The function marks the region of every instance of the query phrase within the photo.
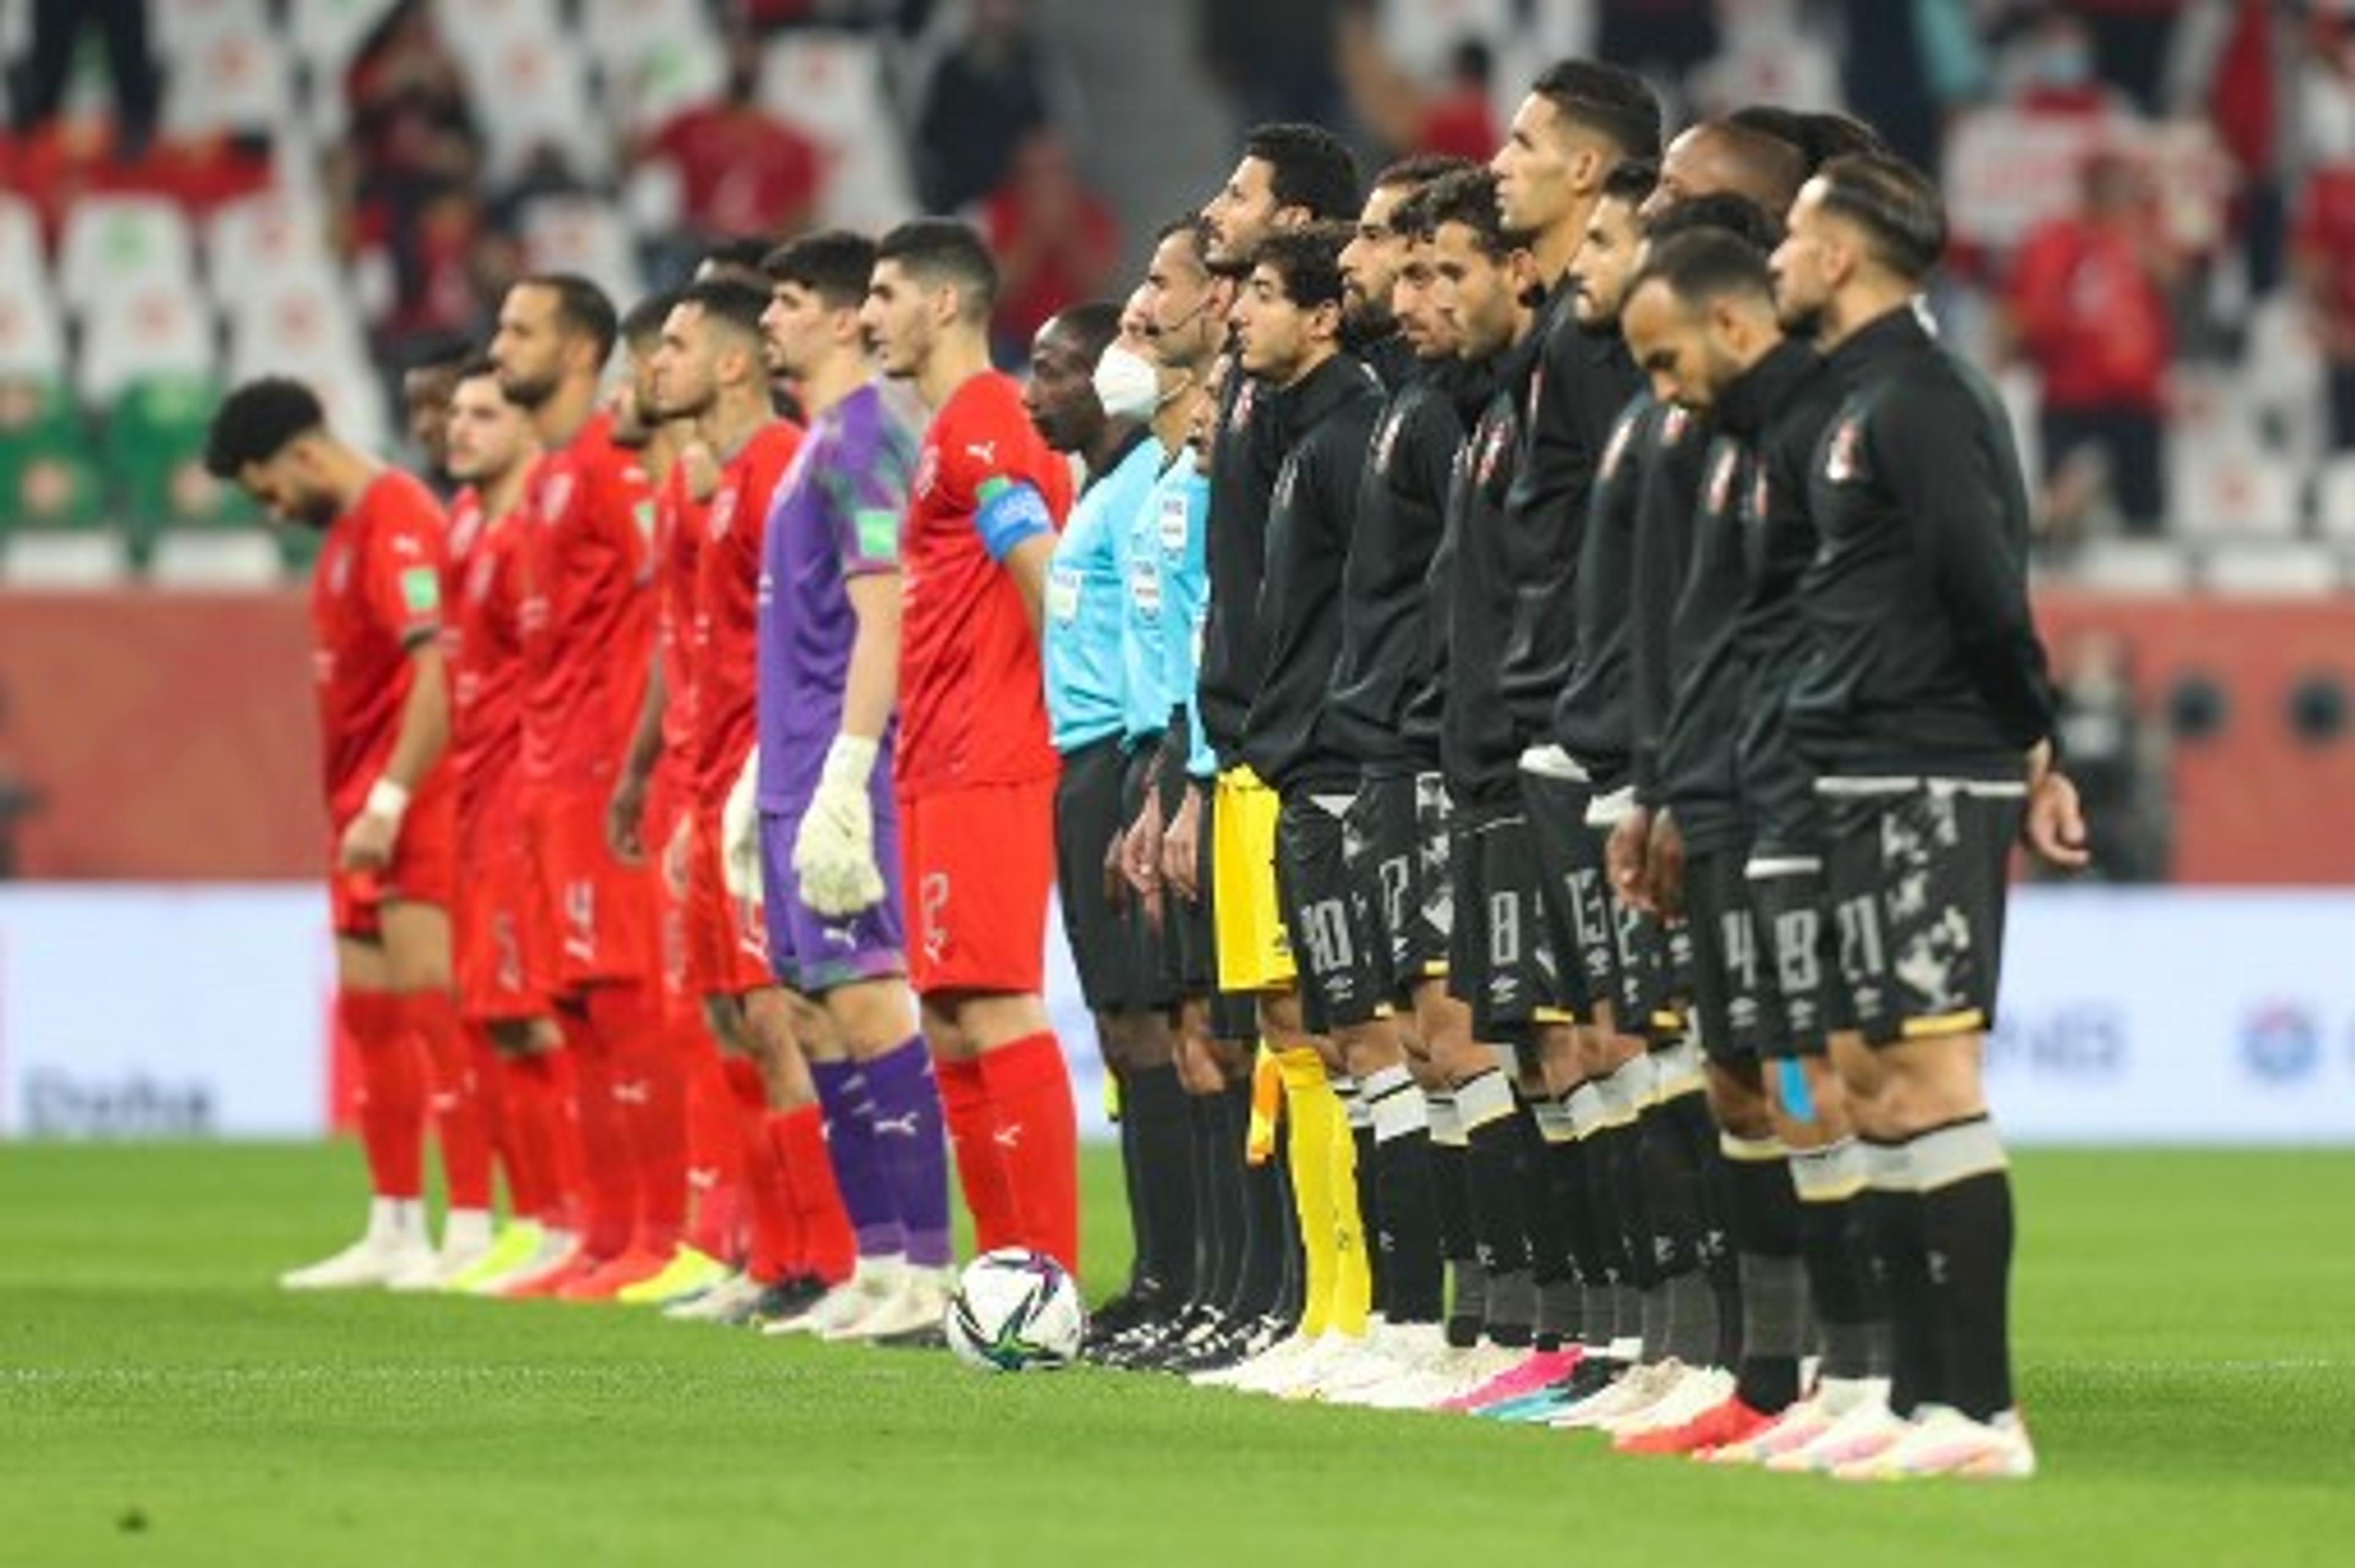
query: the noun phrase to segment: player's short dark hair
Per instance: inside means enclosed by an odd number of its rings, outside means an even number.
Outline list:
[[[757,342],[763,336],[760,321],[771,299],[765,290],[732,277],[713,277],[691,283],[679,293],[677,304],[695,307],[705,318]]]
[[[1657,184],[1660,166],[1655,158],[1625,158],[1614,165],[1605,175],[1600,189],[1600,199],[1623,202],[1631,207],[1640,207],[1652,194]]]
[[[772,251],[772,242],[761,236],[748,235],[726,238],[716,242],[706,250],[698,263],[698,271],[707,270],[756,279],[763,273],[766,259]]]
[[[1719,139],[1746,173],[1746,185],[1771,193],[1770,204],[1785,208],[1814,169],[1804,123],[1799,115],[1774,106],[1753,105],[1692,128]]]
[[[1696,307],[1724,297],[1746,297],[1773,303],[1773,280],[1766,252],[1748,238],[1723,228],[1704,227],[1687,230],[1653,244],[1629,287],[1629,295],[1647,283],[1658,283],[1687,307]]]
[[[1912,164],[1891,154],[1854,154],[1832,159],[1818,173],[1824,211],[1838,214],[1865,231],[1874,259],[1901,278],[1917,283],[1934,272],[1945,250],[1947,229],[1943,206],[1934,181]]]
[[[929,286],[956,287],[968,320],[986,322],[995,306],[999,282],[997,268],[981,236],[971,225],[951,219],[924,218],[905,221],[885,233],[877,245],[875,261],[894,261]]]
[[[527,275],[518,285],[549,290],[556,295],[558,325],[563,332],[588,336],[594,345],[597,363],[602,366],[611,355],[616,340],[619,324],[614,305],[603,289],[587,277],[569,272],[545,272]]]
[[[1156,229],[1154,239],[1156,247],[1170,238],[1182,233],[1189,238],[1190,247],[1197,261],[1207,270],[1210,247],[1207,222],[1198,211],[1167,219]]]
[[[1317,223],[1270,232],[1259,244],[1251,259],[1254,269],[1264,266],[1275,274],[1287,299],[1305,309],[1342,302],[1343,276],[1339,257],[1352,232],[1345,224]]]
[[[681,296],[677,291],[665,290],[649,295],[637,302],[622,318],[619,327],[621,338],[635,351],[644,351],[658,340],[665,322]]]
[[[408,344],[400,357],[400,368],[404,375],[435,371],[452,371],[460,368],[478,352],[478,347],[471,337],[453,333],[437,333],[425,336]]]
[[[793,283],[816,295],[828,309],[855,308],[865,297],[873,271],[877,247],[873,240],[847,229],[823,230],[797,237],[766,252],[761,268],[773,283]]]
[[[1809,155],[1811,174],[1833,158],[1858,154],[1886,154],[1890,148],[1877,129],[1860,119],[1841,112],[1805,112],[1799,116]]]
[[[1647,83],[1634,71],[1606,62],[1573,58],[1556,62],[1539,74],[1530,91],[1547,100],[1563,119],[1608,138],[1624,156],[1657,158],[1662,147],[1662,109],[1658,99]]]
[[[1094,363],[1119,336],[1122,308],[1112,302],[1098,300],[1072,305],[1058,313],[1048,324],[1049,328],[1071,336],[1089,363]]]
[[[271,376],[247,381],[231,390],[218,408],[208,431],[204,459],[205,469],[217,479],[234,480],[247,465],[268,463],[300,436],[326,429],[323,403],[308,385],[290,378]]]
[[[1342,219],[1353,216],[1359,202],[1359,173],[1355,157],[1344,143],[1325,127],[1299,123],[1269,123],[1252,128],[1244,140],[1244,157],[1262,160],[1270,165],[1270,187],[1276,207],[1302,207],[1316,220]]]
[[[1432,154],[1416,154],[1397,159],[1383,167],[1372,179],[1370,189],[1377,190],[1404,187],[1411,191],[1421,188],[1447,175],[1477,166],[1471,160],[1452,155]]]
[[[485,353],[478,351],[470,355],[457,366],[454,379],[459,382],[485,378],[496,379],[498,369],[496,363]]]
[[[1507,232],[1497,203],[1496,176],[1488,169],[1477,167],[1444,176],[1418,193],[1423,224],[1418,232],[1424,237],[1433,236],[1445,224],[1455,223],[1472,230],[1484,255],[1499,259],[1514,248],[1515,237]]]
[[[1782,241],[1784,230],[1783,219],[1743,195],[1729,191],[1707,193],[1684,199],[1650,217],[1643,225],[1644,237],[1656,247],[1694,231],[1726,231],[1763,251],[1770,251]]]

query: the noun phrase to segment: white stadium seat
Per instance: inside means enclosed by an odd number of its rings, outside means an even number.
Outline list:
[[[205,260],[217,291],[247,293],[287,278],[310,278],[335,268],[327,234],[328,216],[323,208],[283,192],[271,191],[227,203],[214,212],[205,229]]]
[[[572,174],[590,180],[602,176],[611,163],[610,131],[591,103],[585,59],[570,32],[526,32],[478,40],[470,33],[460,59],[467,75],[474,107],[484,126],[489,145],[490,176],[494,182],[515,176],[536,149],[549,144],[560,149]]]
[[[186,69],[199,51],[223,38],[269,37],[274,33],[267,0],[165,0],[149,7],[152,19],[150,46],[162,60],[176,69]]]
[[[598,283],[613,298],[631,301],[643,293],[634,245],[625,221],[613,203],[600,197],[549,197],[535,199],[525,208],[520,225],[528,271],[576,272]]]
[[[393,0],[291,0],[289,14],[289,39],[296,57],[312,74],[314,92],[323,88],[333,92],[339,89],[341,73],[369,32],[389,10]]]
[[[24,529],[0,536],[0,579],[12,588],[48,590],[101,590],[115,587],[130,575],[129,551],[123,537],[111,529]]]
[[[276,540],[265,528],[186,528],[165,530],[157,536],[149,557],[148,576],[157,586],[186,590],[241,590],[272,585],[284,571]]]
[[[2169,509],[2183,535],[2205,539],[2288,539],[2298,530],[2300,478],[2291,461],[2237,433],[2204,436],[2184,429],[2169,443]]]
[[[85,332],[75,379],[77,394],[86,406],[101,406],[134,380],[151,377],[208,376],[215,372],[218,358],[213,320],[204,296],[191,283],[155,279],[100,296],[85,318]]]
[[[828,155],[828,170],[820,200],[820,222],[856,229],[881,229],[918,210],[903,146],[903,136],[885,92],[880,49],[873,39],[845,34],[794,32],[769,45],[764,54],[762,101],[821,143]]]
[[[2334,457],[2324,465],[2316,478],[2315,508],[2318,529],[2324,537],[2341,540],[2355,540],[2355,453]]]
[[[144,196],[91,195],[77,202],[69,215],[57,261],[56,274],[62,299],[78,315],[85,314],[103,296],[142,285],[194,286],[193,241],[183,209],[165,197]]]
[[[2218,545],[2208,557],[2204,574],[2207,586],[2220,593],[2246,597],[2322,597],[2340,588],[2343,575],[2339,559],[2325,547],[2303,543],[2254,541]]]
[[[0,376],[56,376],[64,373],[66,350],[65,335],[42,252],[38,217],[29,205],[16,197],[0,194]]]
[[[2089,541],[2074,559],[2070,575],[2074,585],[2088,591],[2121,596],[2169,597],[2187,592],[2193,585],[2193,561],[2186,547],[2167,539],[2099,539]]]
[[[280,43],[268,32],[227,33],[200,41],[177,61],[166,79],[164,126],[166,133],[179,137],[201,137],[219,133],[270,132],[293,116],[295,102],[289,62]]]

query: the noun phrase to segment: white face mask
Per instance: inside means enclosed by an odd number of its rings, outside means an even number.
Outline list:
[[[1127,348],[1116,344],[1105,347],[1092,376],[1093,389],[1107,419],[1138,421],[1149,418],[1158,408],[1160,398],[1158,368]]]

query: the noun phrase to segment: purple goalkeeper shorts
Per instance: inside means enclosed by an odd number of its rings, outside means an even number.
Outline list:
[[[760,843],[771,965],[783,985],[811,997],[858,981],[901,976],[906,973],[900,892],[900,836],[888,789],[876,803],[873,835],[876,862],[885,888],[883,899],[868,909],[841,919],[822,915],[805,904],[791,859],[804,813],[761,813]]]

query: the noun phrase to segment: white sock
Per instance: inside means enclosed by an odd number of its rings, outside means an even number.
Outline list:
[[[391,1245],[423,1240],[425,1236],[425,1217],[421,1200],[378,1196],[372,1200],[367,1238],[372,1243]]]
[[[492,1243],[493,1229],[492,1216],[488,1211],[479,1209],[453,1210],[446,1213],[442,1239],[442,1251],[451,1253],[477,1253],[487,1250]]]

